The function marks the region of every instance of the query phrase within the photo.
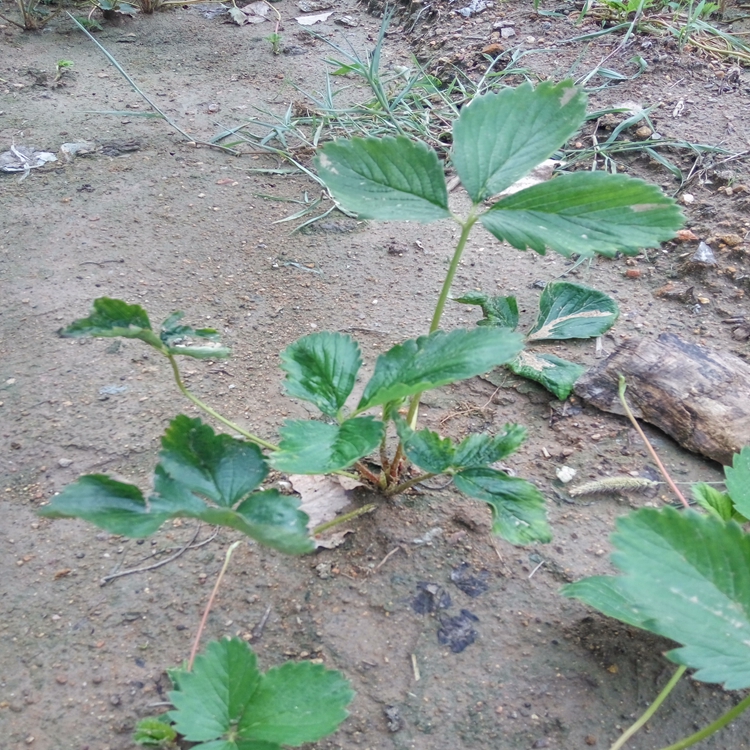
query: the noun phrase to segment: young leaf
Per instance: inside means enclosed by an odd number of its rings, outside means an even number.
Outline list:
[[[648,618],[644,617],[631,597],[628,591],[622,584],[622,578],[615,576],[593,576],[565,586],[560,590],[563,596],[580,600],[607,616],[641,629],[650,630]]]
[[[344,208],[366,219],[391,220],[409,220],[425,223],[449,217],[447,190],[442,166],[435,152],[422,143],[401,136],[396,138],[356,138],[346,141],[334,141],[323,146],[315,160],[319,175],[334,197]]]
[[[153,333],[147,313],[141,306],[128,304],[121,300],[104,297],[94,300],[92,313],[86,318],[77,320],[65,328],[59,330],[59,335],[68,338],[93,337],[119,337],[140,339],[157,348],[161,348],[161,343],[157,336]]]
[[[475,204],[504,190],[546,159],[572,136],[582,124],[586,109],[586,95],[569,80],[555,85],[550,82],[543,82],[534,89],[527,83],[515,88],[476,97],[469,105],[463,107],[453,130],[453,162],[464,186]]]
[[[544,498],[536,487],[528,481],[508,475],[504,472],[489,468],[474,468],[461,471],[455,475],[454,480],[457,489],[467,495],[487,502],[491,507],[493,515],[493,532],[501,536],[512,544],[523,545],[535,542],[550,542],[552,537],[546,518]]]
[[[316,405],[318,409],[329,417],[336,418],[353,388],[357,373],[362,363],[359,346],[348,336],[337,333],[322,332],[303,337],[291,345],[281,354],[282,368],[287,374],[285,384],[285,388],[288,395],[309,401]]]
[[[348,714],[346,708],[354,696],[347,681],[340,673],[309,662],[288,662],[282,666],[273,668],[264,674],[250,706],[238,724],[238,733],[244,738],[294,746],[315,741],[335,730]]]
[[[196,656],[192,672],[179,670],[179,689],[169,692],[169,698],[176,709],[167,714],[178,732],[191,742],[209,741],[222,738],[243,716],[261,682],[261,676],[255,655],[245,642],[238,638],[209,642],[204,654]]]
[[[267,467],[262,453],[256,445],[236,439],[224,434],[216,434],[210,426],[203,424],[199,418],[192,419],[184,415],[179,415],[173,419],[162,439],[161,464],[168,474],[191,490],[207,497],[222,506],[230,507],[260,484],[267,474]]]
[[[726,523],[712,516],[689,511],[679,512],[669,507],[658,510],[642,509],[618,520],[616,533],[611,537],[616,549],[612,556],[613,563],[625,574],[620,579],[628,597],[648,621],[648,630],[681,643],[682,647],[669,652],[667,656],[673,661],[695,670],[694,679],[724,684],[726,690],[750,688],[750,537],[734,522]]]
[[[181,312],[175,312],[166,319],[161,325],[160,338],[170,354],[188,356],[199,359],[216,358],[224,358],[230,354],[230,350],[216,342],[220,336],[215,329],[208,328],[202,329],[194,329],[188,326],[178,324],[185,314]],[[201,345],[191,343],[190,339],[201,339],[207,342]]]
[[[378,357],[374,372],[357,407],[359,411],[486,372],[496,366],[507,362],[518,354],[522,347],[522,340],[519,335],[503,329],[486,327],[467,330],[461,329],[446,333],[441,331],[399,344]]]
[[[540,298],[540,312],[535,325],[527,337],[528,341],[551,339],[559,340],[592,338],[601,335],[612,327],[620,314],[615,300],[603,292],[578,284],[567,282],[555,282],[547,284]]]
[[[49,518],[81,518],[113,534],[118,534],[134,538],[146,537],[155,532],[170,514],[149,512],[143,495],[138,487],[111,479],[105,475],[86,475],[69,485],[46,506],[39,510],[39,515]]]
[[[340,425],[308,420],[287,420],[280,431],[281,438],[279,452],[275,452],[268,458],[273,467],[280,471],[299,474],[323,474],[349,467],[356,461],[376,449],[382,437],[383,423],[370,417],[360,417],[346,420]]]
[[[520,376],[537,382],[553,394],[559,400],[565,400],[571,393],[575,383],[585,370],[583,366],[568,361],[551,354],[541,353],[534,351],[524,350],[518,357],[507,365],[508,369]]]
[[[664,195],[658,187],[634,178],[597,172],[580,172],[560,176],[547,182],[522,190],[499,201],[481,216],[481,222],[492,235],[523,251],[528,247],[543,255],[547,247],[565,256],[576,253],[587,257],[596,253],[612,256],[619,251],[632,254],[643,248],[654,247],[673,237],[683,222],[683,217],[674,200]]]
[[[484,318],[478,321],[477,325],[494,326],[513,330],[517,327],[519,316],[516,297],[510,296],[499,296],[491,297],[485,293],[472,291],[464,294],[460,297],[454,298],[456,302],[480,306],[484,314]]]
[[[743,447],[740,453],[733,456],[733,467],[725,467],[726,488],[737,512],[746,518],[750,518],[750,447]]]
[[[515,452],[526,439],[527,431],[525,427],[515,424],[506,424],[504,432],[494,436],[483,433],[478,433],[470,435],[457,446],[454,462],[454,468],[482,468],[501,460]]]
[[[734,508],[732,500],[728,494],[719,491],[707,484],[703,483],[696,483],[691,486],[692,494],[698,504],[716,517],[724,521],[728,521],[732,519],[734,512]]]

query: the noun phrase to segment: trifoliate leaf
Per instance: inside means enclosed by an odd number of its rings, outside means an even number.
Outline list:
[[[495,326],[515,330],[518,324],[519,317],[517,299],[512,296],[490,296],[481,292],[471,291],[455,299],[456,302],[480,306],[484,314],[484,318],[478,321],[477,325]]]
[[[506,424],[503,432],[496,435],[491,435],[484,433],[478,433],[470,435],[457,446],[454,461],[454,468],[481,468],[502,460],[516,451],[526,439],[527,431],[525,427],[515,424]]]
[[[279,446],[280,450],[270,455],[269,460],[273,467],[283,472],[301,474],[324,474],[351,466],[354,462],[378,448],[382,435],[383,423],[370,417],[359,417],[346,420],[340,425],[308,420],[287,420],[280,431],[281,440]]]
[[[481,216],[481,222],[492,235],[522,250],[529,247],[542,255],[549,248],[567,257],[573,254],[590,256],[596,253],[612,257],[617,251],[632,254],[643,248],[656,247],[662,242],[672,238],[683,223],[683,217],[674,200],[664,195],[657,186],[629,177],[598,172],[578,172],[559,176],[549,181],[523,190],[501,199]]]
[[[306,662],[288,662],[263,674],[259,672],[254,654],[244,641],[235,638],[209,643],[204,654],[197,656],[192,671],[174,670],[170,673],[176,688],[168,696],[176,708],[167,715],[187,741],[207,743],[197,746],[202,750],[277,750],[281,745],[294,746],[315,741],[334,731],[347,715],[346,708],[353,695],[348,683],[340,673]]]
[[[546,285],[539,302],[540,312],[535,325],[526,338],[530,341],[552,339],[556,340],[575,339],[582,339],[600,336],[612,327],[617,319],[619,310],[615,300],[603,292],[578,284],[567,282],[554,282]]]
[[[233,438],[225,434],[216,434],[211,427],[202,423],[199,418],[192,419],[184,415],[179,415],[173,419],[162,439],[161,464],[168,474],[191,490],[207,497],[223,506],[231,506],[260,484],[267,474],[267,468],[263,454],[256,445]]]
[[[692,494],[698,504],[710,513],[723,521],[727,521],[731,520],[734,512],[734,508],[732,500],[728,494],[719,491],[707,484],[703,483],[696,483],[691,486]]]
[[[546,518],[544,498],[536,487],[528,481],[515,477],[511,477],[504,472],[489,468],[475,468],[461,471],[455,475],[454,482],[457,489],[467,495],[485,501],[490,505],[493,515],[493,532],[501,536],[512,544],[523,545],[535,542],[549,542],[552,537]]]
[[[337,333],[322,332],[303,337],[288,347],[281,355],[283,369],[286,373],[285,389],[288,395],[300,398],[313,403],[325,414],[333,418],[338,416],[353,388],[357,374],[362,362],[359,347],[355,341],[348,336]]]
[[[450,217],[446,184],[443,169],[436,153],[422,143],[401,136],[397,138],[353,138],[347,141],[336,141],[324,145],[315,160],[319,175],[336,200],[346,209],[365,219],[394,220],[406,220],[428,222]]]
[[[581,127],[586,111],[586,95],[569,80],[556,85],[549,82],[540,83],[535,89],[528,83],[515,88],[476,97],[462,109],[453,131],[453,162],[464,186],[473,202],[477,204],[509,187],[546,159],[569,139]]]
[[[357,407],[359,411],[424,391],[481,374],[512,359],[522,349],[522,340],[519,335],[500,328],[475,328],[470,330],[460,329],[447,333],[440,331],[398,345],[378,357],[374,372]]]
[[[177,734],[172,725],[157,718],[146,718],[138,721],[133,737],[133,741],[144,746],[166,748],[176,739]]]

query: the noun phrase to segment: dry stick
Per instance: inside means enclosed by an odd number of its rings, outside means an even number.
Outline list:
[[[201,620],[190,654],[187,667],[188,672],[192,671],[194,660],[197,653],[200,641],[209,613],[211,609],[220,585],[229,563],[233,551],[242,543],[240,539],[231,544],[226,553],[224,563],[220,571],[213,589]]]
[[[215,531],[213,535],[196,545],[194,543],[200,531],[200,524],[191,540],[174,554],[156,563],[147,566],[116,572],[103,577],[100,582],[100,586],[105,586],[108,582],[117,578],[137,573],[145,572],[153,570],[163,566],[178,558],[188,550],[198,548],[211,542],[218,535],[218,530]]]
[[[661,474],[670,488],[686,509],[690,505],[676,485],[640,426],[632,412],[625,398],[626,382],[624,376],[619,375],[619,383],[618,392],[619,398],[627,416],[646,446],[652,458],[657,465]]]

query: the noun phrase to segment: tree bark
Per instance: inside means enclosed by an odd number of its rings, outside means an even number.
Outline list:
[[[724,464],[731,464],[733,454],[750,443],[750,366],[739,358],[686,342],[674,334],[664,333],[656,339],[633,339],[624,343],[604,361],[584,374],[575,385],[575,393],[601,410],[624,415],[618,396],[618,375],[623,374],[627,383],[626,398],[636,416],[658,427],[684,447]]]

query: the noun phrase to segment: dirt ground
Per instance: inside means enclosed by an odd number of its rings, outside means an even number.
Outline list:
[[[237,157],[188,144],[163,121],[136,116],[149,108],[91,42],[60,16],[41,33],[25,33],[4,22],[0,30],[0,152],[16,145],[58,152],[62,143],[94,141],[95,153],[52,163],[28,175],[0,174],[0,485],[3,520],[0,526],[0,745],[11,750],[126,750],[137,719],[163,711],[169,686],[164,670],[183,661],[232,534],[176,522],[145,542],[113,537],[81,522],[42,520],[34,510],[82,473],[111,472],[147,487],[161,433],[173,415],[196,413],[173,387],[167,367],[134,342],[60,340],[54,333],[105,295],[143,304],[157,321],[179,308],[189,323],[215,326],[234,351],[228,362],[185,362],[185,380],[196,393],[231,418],[270,438],[286,417],[307,416],[304,405],[282,397],[278,352],[310,330],[345,330],[360,340],[367,365],[386,347],[424,332],[456,234],[449,225],[365,224],[336,214],[294,235],[291,223],[273,224],[299,207],[264,196],[301,200],[319,195],[318,186],[302,174],[258,174],[253,168],[286,166],[256,152]],[[318,748],[426,750],[608,747],[662,688],[674,668],[661,655],[670,644],[605,619],[557,593],[563,583],[610,570],[608,536],[617,517],[633,507],[662,503],[662,495],[571,501],[554,473],[564,463],[585,479],[629,472],[651,477],[654,469],[627,422],[572,400],[565,408],[535,385],[498,373],[428,395],[423,423],[457,437],[516,421],[529,426],[529,440],[508,465],[547,495],[554,542],[517,549],[489,535],[489,510],[449,489],[412,492],[355,521],[345,546],[291,559],[247,542],[237,551],[209,620],[206,639],[236,634],[249,638],[265,668],[291,658],[313,658],[344,672],[357,692],[348,721]],[[722,146],[728,153],[699,159],[687,153],[670,154],[692,177],[680,193],[690,229],[715,250],[717,265],[700,271],[686,265],[698,243],[670,244],[629,261],[597,259],[565,276],[613,294],[621,308],[620,321],[603,342],[606,354],[625,338],[675,332],[690,341],[748,357],[747,299],[750,178],[745,158],[721,160],[748,151],[750,78],[745,69],[653,35],[638,34],[621,50],[617,34],[566,45],[564,40],[601,27],[593,17],[578,24],[574,5],[541,3],[558,16],[541,16],[528,0],[493,5],[469,20],[445,5],[392,26],[383,50],[385,70],[410,64],[414,52],[436,71],[455,64],[477,78],[487,45],[530,51],[523,63],[538,77],[584,76],[614,51],[605,66],[632,74],[635,53],[649,62],[645,73],[631,82],[593,77],[590,110],[626,101],[659,106],[652,115],[661,136]],[[272,55],[269,23],[239,27],[195,4],[105,24],[96,37],[166,112],[199,141],[269,110],[280,115],[306,91],[322,91],[330,48],[296,24],[297,5],[279,2],[283,54]],[[533,321],[539,285],[571,269],[569,260],[514,251],[478,231],[471,240],[455,287],[517,294],[525,324]],[[716,718],[742,696],[686,680],[629,748],[660,749]],[[364,53],[376,37],[381,21],[362,6],[340,0],[315,32]],[[679,481],[716,481],[721,467],[681,449],[652,428],[647,431]],[[458,654],[439,642],[436,631],[466,609],[477,639]],[[726,750],[750,748],[750,715],[699,746]],[[675,192],[679,185],[664,168],[641,156],[619,166]],[[154,562],[194,540],[194,547],[161,568],[100,583],[103,576]],[[589,365],[596,363],[594,342],[559,346],[561,354]],[[471,597],[452,580],[471,569],[487,589]],[[457,305],[447,309],[445,328],[472,322],[476,314]],[[448,602],[450,606],[420,615],[415,599]],[[56,86],[55,65],[61,58],[75,63]],[[353,100],[370,98],[361,87],[346,92]],[[133,116],[92,114],[100,110],[133,111]],[[8,17],[16,8],[4,0],[0,9]],[[671,282],[677,295],[656,294]],[[500,21],[516,35],[500,36]],[[345,15],[357,26],[336,24]],[[580,138],[590,142],[591,122]]]

